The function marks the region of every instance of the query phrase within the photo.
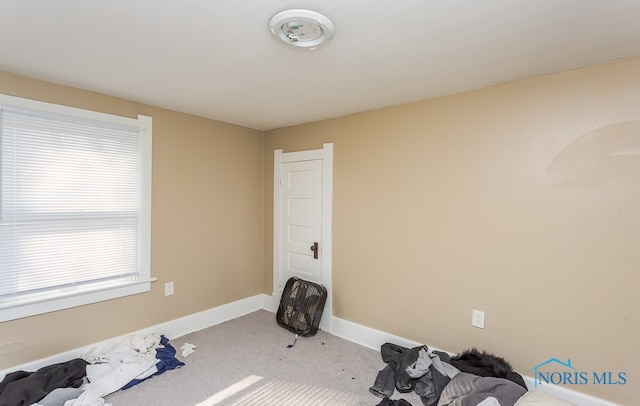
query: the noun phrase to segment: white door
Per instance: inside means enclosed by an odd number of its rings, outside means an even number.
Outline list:
[[[322,248],[320,244],[322,235],[321,225],[322,215],[322,160],[287,162],[282,164],[281,189],[281,267],[279,287],[280,291],[288,279],[293,276],[306,280],[322,284],[322,259],[319,253]]]
[[[278,303],[287,280],[293,276],[324,285],[327,290],[327,299],[319,328],[331,332],[332,297],[331,292],[331,274],[332,252],[331,248],[332,226],[333,143],[323,144],[324,149],[285,153],[276,149],[274,156],[274,224],[273,299]]]

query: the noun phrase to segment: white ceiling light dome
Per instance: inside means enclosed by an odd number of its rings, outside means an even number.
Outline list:
[[[272,34],[287,44],[294,46],[313,50],[318,46],[325,43],[330,40],[333,36],[335,28],[331,20],[325,16],[317,12],[303,9],[290,9],[278,13],[271,18],[269,25]]]

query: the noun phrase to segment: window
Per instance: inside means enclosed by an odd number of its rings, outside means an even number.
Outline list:
[[[0,321],[4,321],[144,292],[150,290],[150,240],[151,152],[152,122],[150,117],[127,118],[8,96],[0,94]]]

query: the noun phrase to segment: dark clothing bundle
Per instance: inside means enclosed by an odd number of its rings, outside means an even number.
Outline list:
[[[392,379],[395,387],[399,392],[404,393],[410,392],[414,389],[416,381],[412,379],[407,372],[407,367],[409,367],[417,361],[420,350],[427,350],[427,346],[422,346],[409,349],[390,343],[386,343],[381,346],[381,353],[382,359],[387,365],[387,371],[384,375],[386,380]]]
[[[404,399],[392,400],[388,398],[384,398],[377,406],[412,406],[409,402]]]
[[[87,362],[79,358],[65,362],[44,367],[34,372],[18,371],[7,374],[0,384],[0,406],[28,406],[39,401],[52,391],[59,388],[77,388],[81,386],[86,375],[86,368]]]
[[[399,393],[407,393],[413,391],[418,395],[425,406],[432,406],[437,405],[443,391],[453,378],[461,372],[469,373],[473,376],[503,378],[516,383],[526,390],[526,386],[521,376],[514,371],[509,363],[502,358],[474,349],[468,350],[452,358],[446,353],[438,351],[429,352],[427,346],[420,346],[412,348],[407,348],[391,343],[386,343],[381,346],[381,355],[383,360],[387,365],[379,372],[373,385],[370,389],[371,393],[384,399],[379,405],[409,405],[405,400],[394,401],[390,399],[396,389]]]
[[[493,377],[504,378],[516,383],[526,389],[528,389],[521,375],[514,371],[510,363],[503,358],[472,348],[452,357],[450,363],[461,371],[484,377]]]
[[[427,346],[420,346],[409,349],[392,343],[386,343],[381,346],[382,359],[387,365],[383,370],[379,371],[373,386],[370,388],[370,392],[379,397],[390,398],[396,389],[401,393],[407,393],[413,391],[420,397],[425,406],[436,405],[442,391],[449,381],[458,371],[450,365],[444,365],[449,362],[449,357],[446,353],[438,352],[429,353]]]

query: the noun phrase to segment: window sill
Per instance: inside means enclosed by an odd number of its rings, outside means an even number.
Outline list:
[[[150,291],[151,287],[151,283],[157,281],[156,277],[151,279],[113,283],[107,283],[96,286],[86,286],[64,289],[52,294],[43,294],[14,299],[0,300],[0,322],[8,321],[36,315],[89,304],[133,295]]]

